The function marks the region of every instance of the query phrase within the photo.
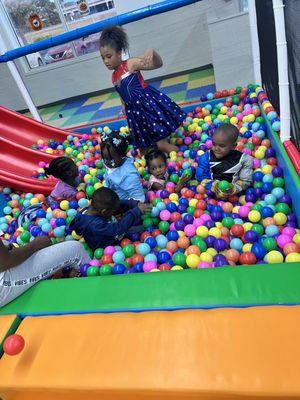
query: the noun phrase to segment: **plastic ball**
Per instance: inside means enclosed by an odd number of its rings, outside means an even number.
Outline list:
[[[282,263],[283,261],[283,256],[279,251],[273,250],[266,254],[265,258],[268,264],[276,263]]]
[[[21,335],[17,334],[12,334],[14,335],[10,335],[4,340],[3,345],[3,350],[5,354],[12,356],[19,354],[23,349],[25,345],[25,341],[23,337]]]
[[[140,243],[137,247],[137,252],[142,255],[144,256],[148,254],[149,252],[150,254],[151,248],[147,243]]]
[[[300,254],[295,252],[290,252],[292,253],[287,254],[285,261],[286,262],[300,262]]]
[[[198,255],[194,254],[189,254],[186,259],[186,263],[188,267],[193,269],[197,268],[197,267],[200,262],[200,257]]]

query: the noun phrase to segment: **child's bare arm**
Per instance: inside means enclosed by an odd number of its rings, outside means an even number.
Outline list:
[[[151,70],[159,68],[163,65],[163,62],[159,54],[153,49],[147,49],[143,56],[141,57],[137,57],[131,58],[127,61],[128,69],[128,70],[132,72],[136,72],[142,70]]]

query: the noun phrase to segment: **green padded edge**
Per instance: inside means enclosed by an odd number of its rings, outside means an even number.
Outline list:
[[[22,316],[37,315],[100,312],[115,312],[157,310],[169,310],[195,308],[238,307],[261,305],[288,304],[300,304],[300,263],[230,267],[221,267],[217,269],[190,270],[144,274],[139,274],[45,281],[39,283],[23,295],[1,309],[0,314],[6,314],[17,313]]]
[[[7,333],[4,337],[2,341],[0,343],[0,358],[2,357],[3,353],[3,343],[8,336],[13,334],[14,333],[15,333],[21,322],[21,318],[17,316],[16,316]]]

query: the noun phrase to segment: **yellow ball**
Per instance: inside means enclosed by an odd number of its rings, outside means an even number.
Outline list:
[[[63,210],[68,210],[69,208],[69,202],[66,200],[64,200],[60,202],[60,208]]]
[[[198,202],[198,200],[196,199],[191,199],[189,202],[189,206],[196,207],[196,206]]]
[[[220,110],[222,114],[226,114],[227,110],[227,107],[226,106],[222,106]]]
[[[233,213],[237,214],[239,209],[239,206],[235,206],[234,208],[233,206],[232,213]]]
[[[170,158],[175,157],[176,160],[177,156],[177,153],[175,151],[171,151],[169,154],[169,156]]]
[[[279,212],[274,214],[273,218],[276,224],[280,226],[285,224],[287,220],[287,216],[283,213]]]
[[[189,254],[186,259],[186,263],[188,267],[193,269],[197,268],[197,267],[200,262],[200,257],[198,255],[194,254]]]
[[[171,193],[169,196],[170,201],[172,201],[173,202],[178,201],[178,195],[175,193]]]
[[[250,230],[251,230],[251,229],[253,225],[251,222],[247,222],[243,224],[244,231],[246,232]]]
[[[297,244],[300,243],[300,233],[296,233],[293,237],[293,242]]]
[[[97,174],[97,169],[96,168],[92,168],[89,170],[89,174],[92,176],[96,176]]]
[[[120,133],[126,133],[127,131],[126,127],[124,126],[123,125],[120,129]]]
[[[65,154],[70,155],[71,155],[73,151],[71,147],[67,147],[65,150]]]
[[[91,175],[90,174],[86,174],[84,177],[84,182],[88,182],[91,178]]]
[[[213,248],[207,248],[206,252],[210,254],[210,255],[214,257],[217,253],[217,251]]]
[[[159,269],[155,268],[150,271],[151,272],[161,272]]]
[[[211,228],[209,230],[209,235],[211,235],[217,238],[220,238],[221,237],[221,233],[219,229],[215,227]]]
[[[271,174],[272,172],[273,167],[272,166],[267,164],[268,165],[263,166],[262,169],[261,169],[264,174]]]
[[[177,232],[179,236],[180,237],[181,237],[185,236],[185,232],[183,231],[177,231]]]
[[[259,150],[256,150],[254,154],[255,158],[259,159],[263,159],[265,154],[263,154],[265,153]]]
[[[76,240],[80,240],[82,237],[78,235],[77,234],[75,231],[72,231],[72,234],[71,234],[74,239]]]
[[[46,151],[47,154],[53,154],[53,149],[51,148],[47,148]]]
[[[207,227],[205,226],[199,226],[198,228],[197,226],[196,233],[197,235],[203,238],[205,238],[209,235],[209,231]]]
[[[236,125],[238,123],[238,119],[236,117],[232,117],[230,118],[230,122],[232,125]]]
[[[261,218],[261,214],[257,211],[255,210],[251,210],[248,215],[248,219],[252,222],[254,223],[259,222]]]
[[[211,121],[211,116],[205,116],[204,121],[207,123],[211,122],[212,120]]]
[[[206,262],[212,262],[213,260],[213,256],[207,252],[204,252],[200,254],[200,260]]]
[[[31,205],[36,204],[40,202],[37,198],[34,197],[30,199],[30,203]]]
[[[283,261],[283,256],[279,251],[273,250],[268,253],[267,252],[266,259],[267,263],[271,264],[274,263],[282,263]]]
[[[80,153],[77,155],[77,157],[79,160],[83,160],[84,158],[84,154]]]
[[[255,121],[255,116],[253,114],[249,114],[248,117],[248,122],[252,122]]]
[[[101,182],[96,182],[98,183],[94,184],[94,189],[96,190],[102,187],[103,186]]]
[[[298,253],[293,252],[288,254],[287,255],[285,261],[286,262],[300,262],[300,254]]]
[[[245,195],[243,195],[239,197],[239,200],[242,205],[246,204],[246,202]]]
[[[244,244],[242,248],[243,252],[250,252],[252,247],[252,244],[251,243],[248,243]]]
[[[183,270],[183,267],[179,266],[180,265],[176,265],[174,266],[169,270],[174,271],[176,271]]]
[[[245,127],[241,127],[240,129],[240,133],[243,134],[246,132],[247,132],[247,128]]]

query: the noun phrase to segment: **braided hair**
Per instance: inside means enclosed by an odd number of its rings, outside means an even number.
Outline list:
[[[71,158],[65,157],[58,157],[54,159],[50,162],[49,166],[44,168],[45,172],[47,176],[51,175],[58,179],[62,181],[70,184],[73,185],[74,181],[74,179],[78,176],[78,172],[77,167],[73,160]]]
[[[113,25],[104,29],[101,34],[100,39],[100,47],[104,47],[106,46],[110,47],[116,51],[117,52],[125,51],[127,50],[129,46],[128,39],[127,35],[125,31],[121,26]]]
[[[114,159],[116,155],[121,159],[125,159],[126,157],[128,146],[130,143],[129,136],[124,134],[120,134],[118,131],[114,131],[108,134],[104,133],[101,137],[101,153],[102,159],[106,159],[105,158],[103,153],[106,149],[109,157],[110,158],[105,160],[113,167],[118,166]]]

